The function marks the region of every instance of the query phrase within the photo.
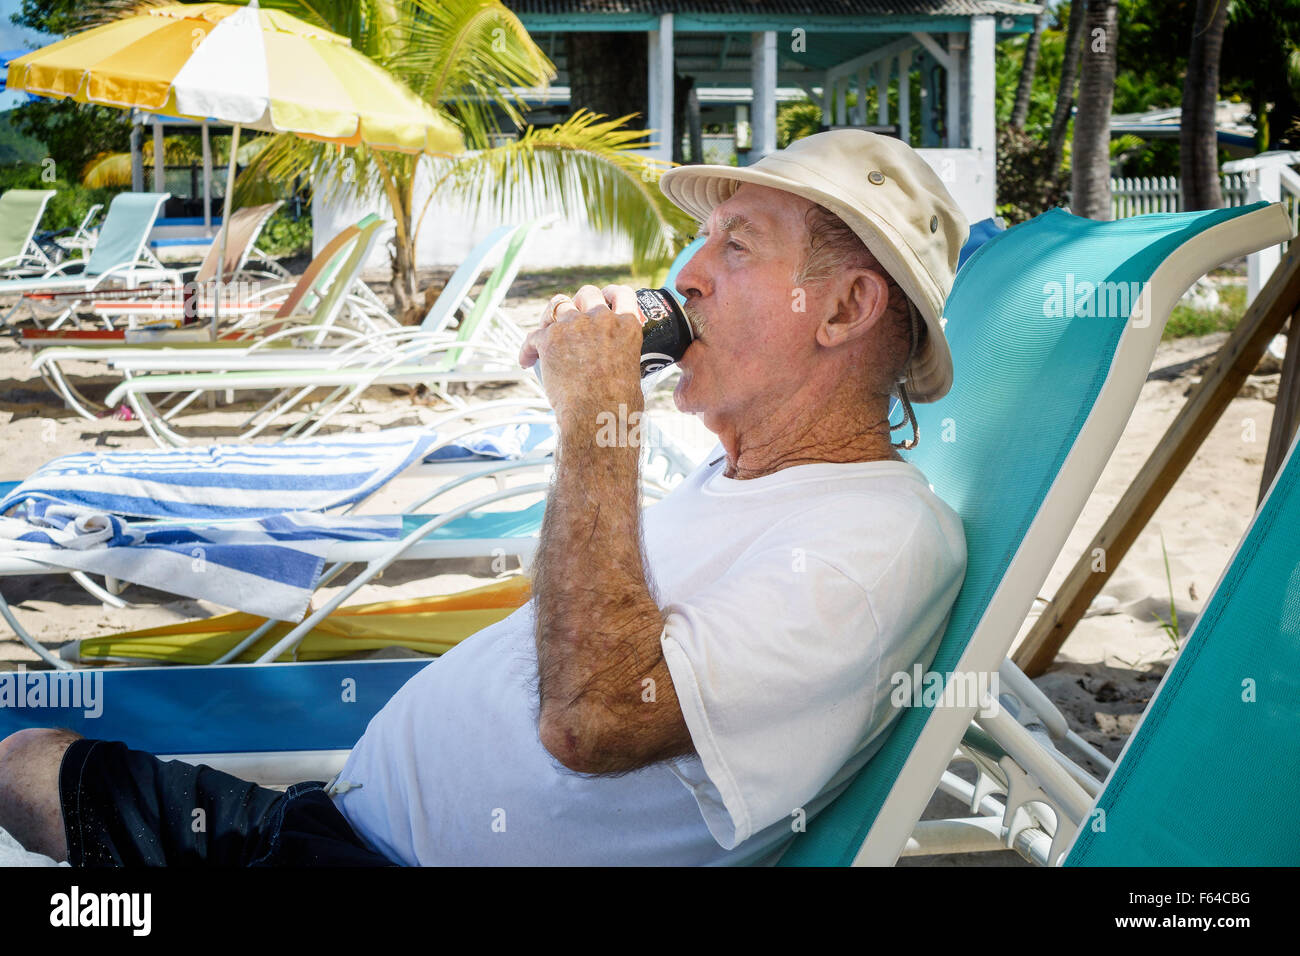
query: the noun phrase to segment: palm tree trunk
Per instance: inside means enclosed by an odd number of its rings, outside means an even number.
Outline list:
[[[1061,165],[1066,134],[1074,101],[1075,85],[1082,48],[1083,30],[1087,5],[1086,0],[1072,0],[1066,36],[1058,91],[1048,143],[1049,169],[1055,172]]]
[[[1035,18],[1034,29],[1027,42],[1010,122],[1010,126],[1016,129],[1023,129],[1026,121],[1030,103],[1033,82],[1040,50],[1042,32],[1046,23],[1047,15],[1045,11]]]
[[[1180,176],[1184,210],[1218,209],[1223,205],[1218,166],[1217,135],[1215,119],[1220,69],[1220,59],[1226,22],[1228,0],[1198,0],[1182,100],[1180,139]]]
[[[415,242],[412,219],[413,189],[416,171],[413,163],[408,175],[397,176],[394,169],[377,153],[371,153],[379,170],[394,221],[395,229],[390,256],[391,270],[391,289],[394,296],[394,313],[403,324],[413,324],[418,321],[417,304],[418,297]]]
[[[1089,0],[1086,19],[1085,54],[1082,64],[1078,112],[1075,121],[1072,161],[1072,210],[1077,215],[1099,220],[1112,219],[1110,183],[1109,124],[1116,74],[1117,0]]]

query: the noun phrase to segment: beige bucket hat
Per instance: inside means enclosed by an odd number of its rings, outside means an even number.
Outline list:
[[[927,326],[928,334],[908,368],[903,382],[913,401],[932,402],[944,396],[951,386],[953,374],[951,355],[944,333],[944,306],[955,276],[960,250],[968,237],[968,223],[942,181],[918,153],[898,139],[862,130],[845,129],[825,132],[805,137],[749,166],[696,165],[673,168],[661,176],[660,189],[676,205],[701,222],[707,222],[713,207],[729,198],[745,182],[795,193],[832,211],[853,230],[908,297]]]

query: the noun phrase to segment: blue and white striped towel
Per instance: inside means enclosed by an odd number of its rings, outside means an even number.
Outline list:
[[[235,609],[275,619],[296,621],[303,617],[321,574],[325,555],[332,541],[397,540],[401,530],[401,516],[345,517],[300,513],[208,523],[130,523],[119,517],[82,508],[32,501],[23,519],[0,517],[0,547],[53,567],[109,576],[191,598],[204,599]]]
[[[520,423],[487,429],[477,434],[462,437],[459,441],[442,446],[427,456],[426,461],[458,461],[482,459],[501,460],[520,457],[527,453],[541,454],[554,451],[557,436],[555,427],[548,423]]]
[[[262,445],[219,445],[179,448],[71,454],[51,460],[0,500],[0,516],[25,502],[48,502],[101,513],[138,518],[225,519],[257,518],[289,512],[318,512],[351,504],[368,496],[410,465],[422,459],[439,439],[435,433],[419,428],[405,428],[367,434],[346,435],[309,442]]]

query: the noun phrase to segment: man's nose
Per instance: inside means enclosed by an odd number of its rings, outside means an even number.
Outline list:
[[[707,265],[707,241],[703,242],[696,241],[697,248],[672,281],[673,288],[688,300],[707,295],[712,291]]]

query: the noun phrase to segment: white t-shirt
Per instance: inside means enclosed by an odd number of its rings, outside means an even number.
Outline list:
[[[533,603],[465,640],[408,681],[372,721],[346,762],[334,800],[356,831],[379,852],[403,864],[698,864],[763,862],[779,855],[794,833],[792,823],[818,813],[880,746],[882,730],[898,713],[889,703],[891,675],[931,661],[965,572],[965,540],[959,517],[932,492],[918,468],[901,462],[801,465],[748,481],[724,477],[725,459],[701,466],[667,497],[643,511],[645,554],[654,594],[667,619],[661,645],[697,754],[617,776],[586,776],[564,769],[539,742]]]

